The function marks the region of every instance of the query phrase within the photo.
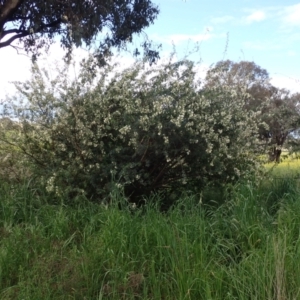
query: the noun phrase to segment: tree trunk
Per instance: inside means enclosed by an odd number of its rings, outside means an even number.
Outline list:
[[[274,146],[269,153],[269,160],[270,162],[274,162],[279,163],[280,161],[281,152],[282,152],[281,148],[276,148],[278,147]]]

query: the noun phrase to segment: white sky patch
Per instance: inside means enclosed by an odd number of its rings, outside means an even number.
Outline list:
[[[18,81],[23,81],[30,77],[30,68],[31,62],[29,57],[22,55],[18,54],[15,49],[8,47],[1,49],[0,62],[1,69],[0,76],[0,101],[6,94],[10,94],[15,90],[14,85],[9,82]]]
[[[175,35],[170,35],[168,38],[169,42],[174,42],[175,45],[189,40],[194,42],[211,39],[213,35],[211,34],[205,34],[191,35],[177,34],[173,34]]]
[[[293,57],[297,55],[297,52],[292,50],[289,50],[287,53],[287,54],[289,57]]]
[[[227,23],[235,19],[234,18],[234,17],[227,15],[225,16],[212,18],[211,21],[214,24],[222,24]]]
[[[247,49],[258,50],[265,51],[274,50],[278,50],[283,48],[283,45],[279,44],[269,41],[247,41],[243,43],[243,47]]]
[[[11,47],[2,48],[1,50],[0,62],[1,70],[6,70],[1,72],[0,73],[0,101],[7,95],[13,95],[16,91],[13,83],[11,82],[18,81],[23,82],[30,79],[31,75],[30,68],[31,70],[31,57],[27,55],[23,54],[18,54],[16,50]],[[44,54],[38,58],[38,65],[41,67],[49,68],[50,75],[51,77],[51,72],[55,69],[55,65],[59,65],[63,66],[64,62],[63,63],[64,51],[57,42],[50,47],[48,54]],[[87,51],[80,49],[74,49],[74,55],[78,62],[87,55]],[[79,64],[75,66],[74,73],[74,77],[79,67]],[[20,53],[24,53],[21,50]]]
[[[283,17],[283,21],[285,25],[292,26],[300,26],[300,3],[298,4],[286,7],[284,10]]]
[[[266,19],[266,15],[265,12],[264,12],[260,10],[257,11],[256,11],[252,13],[245,18],[245,21],[248,23],[258,22],[262,21]]]
[[[11,47],[8,47],[1,49],[0,62],[1,69],[0,76],[0,103],[4,101],[7,96],[12,96],[17,92],[13,82],[17,81],[24,82],[31,78],[31,60],[30,56],[18,54],[16,50]],[[57,75],[57,71],[56,67],[61,68],[64,66],[63,58],[65,54],[64,50],[61,48],[59,43],[54,43],[50,48],[48,54],[44,54],[39,57],[37,62],[40,68],[45,68],[48,72],[50,79],[54,79]],[[80,63],[82,59],[88,57],[88,51],[76,47],[73,51],[74,65],[69,67],[68,76],[70,81],[74,80],[79,75],[80,69]],[[118,63],[117,71],[130,67],[134,63],[135,59],[129,55],[116,55],[113,59],[113,63]]]
[[[195,66],[196,76],[195,74],[195,79],[201,81],[201,83],[204,83],[206,75],[211,66],[208,64],[202,63],[200,64]]]
[[[156,41],[164,43],[171,45],[174,44],[174,45],[178,45],[188,41],[196,42],[205,41],[213,38],[215,35],[211,33],[214,29],[211,27],[206,27],[204,33],[196,34],[174,34],[165,36],[157,35],[151,35],[150,38]]]
[[[300,94],[300,79],[288,77],[289,76],[279,75],[273,75],[271,79],[271,84],[275,86],[275,87],[284,88],[289,90],[293,93],[297,93],[298,91]]]

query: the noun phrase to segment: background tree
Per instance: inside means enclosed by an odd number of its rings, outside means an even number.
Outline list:
[[[55,36],[60,36],[60,42],[70,55],[73,45],[77,47],[84,44],[89,47],[100,38],[98,46],[98,58],[101,59],[110,52],[111,47],[123,48],[127,42],[132,42],[132,35],[141,33],[143,29],[153,23],[159,12],[158,7],[153,4],[150,0],[97,0],[93,1],[87,0],[51,0],[47,1],[39,0],[0,0],[0,48],[11,46],[16,39],[22,44],[27,52],[32,53],[34,59],[40,52],[41,48],[47,48],[53,43]],[[143,46],[147,56],[153,60],[158,57],[158,52],[150,49],[151,43],[145,42]],[[107,33],[101,38],[101,34],[106,29]]]
[[[300,127],[300,113],[299,109],[300,93],[292,94],[287,90],[274,87],[270,82],[269,72],[252,62],[247,61],[235,62],[228,60],[218,62],[215,66],[208,71],[206,77],[205,88],[210,88],[214,86],[230,86],[238,93],[246,93],[249,95],[245,98],[244,110],[261,110],[261,121],[265,122],[268,126],[259,126],[259,137],[264,140],[269,147],[269,157],[271,161],[279,162],[282,148],[286,142],[288,137]]]

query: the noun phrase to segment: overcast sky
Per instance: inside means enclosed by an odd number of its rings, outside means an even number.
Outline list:
[[[160,13],[154,24],[145,30],[149,38],[157,43],[162,44],[162,56],[167,55],[172,49],[172,43],[176,46],[179,58],[194,48],[195,42],[199,44],[199,52],[190,57],[197,60],[201,59],[204,71],[210,65],[224,59],[228,59],[236,61],[245,60],[253,61],[268,71],[274,85],[287,88],[293,91],[300,91],[300,1],[284,0],[209,0],[153,0],[160,8]],[[10,81],[17,80],[24,80],[29,77],[30,59],[23,55],[18,55],[12,47],[0,49],[0,99],[8,92],[12,92]],[[57,59],[61,60],[62,52],[57,44],[52,49],[50,54],[44,57],[41,61],[44,65]],[[78,55],[82,57],[84,51],[80,50]],[[127,55],[126,61],[130,60]],[[136,44],[140,43],[136,40]]]

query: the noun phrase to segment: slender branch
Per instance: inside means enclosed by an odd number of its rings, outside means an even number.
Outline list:
[[[9,45],[16,50],[18,55],[23,55],[27,57],[29,57],[27,54],[21,53],[20,54],[19,50],[23,50],[23,48],[13,45]]]
[[[0,141],[1,141],[11,146],[16,147],[21,150],[24,154],[33,159],[38,165],[46,167],[45,163],[36,158],[33,154],[29,153],[25,148],[18,144],[13,143],[5,139],[1,138],[0,137]]]
[[[28,16],[17,15],[15,16],[14,17],[9,19],[8,21],[12,22],[22,20],[27,21],[25,20],[30,20],[30,17]]]

